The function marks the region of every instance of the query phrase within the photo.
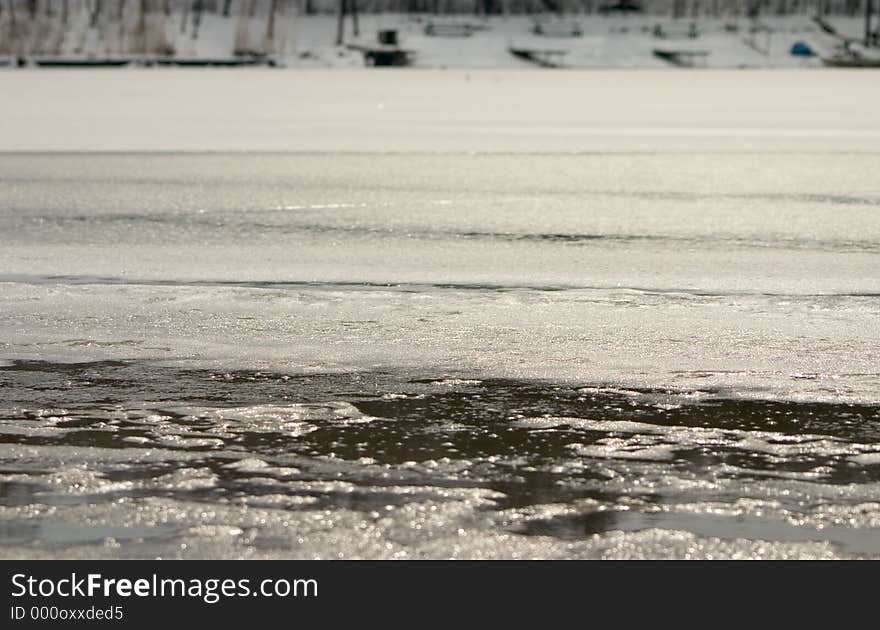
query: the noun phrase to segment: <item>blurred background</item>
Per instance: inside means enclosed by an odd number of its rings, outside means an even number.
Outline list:
[[[877,62],[871,53],[877,42],[876,9],[869,0],[1,0],[0,5],[0,65],[205,65],[342,66],[405,65],[432,67],[520,67],[620,67],[683,66],[740,67],[846,65],[870,65]]]

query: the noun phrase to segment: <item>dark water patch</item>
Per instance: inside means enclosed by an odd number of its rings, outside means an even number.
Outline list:
[[[669,389],[627,389],[571,387],[538,382],[497,380],[487,380],[464,388],[438,392],[426,397],[363,401],[356,404],[361,410],[372,415],[407,419],[426,418],[440,421],[448,420],[480,426],[521,417],[562,417],[636,421],[670,427],[676,426],[780,432],[793,435],[818,434],[847,439],[880,440],[880,406],[848,403],[821,403],[723,398],[720,391],[702,390],[699,400],[688,400],[694,392]]]
[[[119,453],[87,464],[105,483],[132,482],[132,486],[68,496],[75,503],[154,497],[207,504],[281,496],[294,499],[286,509],[378,511],[412,502],[443,500],[436,489],[488,490],[499,494],[482,510],[502,510],[589,500],[606,505],[672,506],[682,503],[730,503],[760,491],[762,484],[804,483],[826,492],[866,491],[850,500],[861,503],[876,495],[873,484],[880,483],[880,465],[861,463],[857,455],[880,452],[880,405],[747,399],[717,389],[617,388],[603,384],[563,384],[544,381],[476,378],[466,374],[425,375],[399,371],[332,373],[290,373],[173,368],[142,360],[65,363],[14,361],[0,368],[4,398],[0,421],[0,444],[10,448],[68,449],[65,459],[87,446]],[[739,537],[735,522],[694,515],[698,523],[640,520],[610,511],[597,516],[527,525],[525,532],[580,537],[612,529],[681,528],[699,535]],[[0,483],[0,505],[64,504],[63,487],[47,487],[42,478],[48,471],[23,472],[18,457],[0,458],[0,467],[14,475]],[[746,522],[742,536],[798,541],[802,531],[783,527],[775,534],[757,521]],[[830,538],[851,549],[868,549],[862,542],[834,532]],[[263,462],[254,468],[235,469],[233,453]],[[33,534],[9,531],[9,540],[26,541]],[[206,469],[211,477],[201,486],[196,469]],[[47,390],[46,383],[71,382],[71,386]],[[273,468],[287,466],[291,472],[279,474]],[[789,504],[801,510],[794,493]],[[662,519],[649,510],[643,518]]]
[[[600,384],[561,385],[543,381],[433,377],[418,377],[396,372],[280,373],[265,371],[220,371],[166,367],[147,361],[107,361],[68,363],[37,361],[13,361],[0,367],[0,384],[6,391],[3,407],[18,409],[16,418],[32,420],[67,409],[59,424],[70,429],[87,427],[115,412],[162,413],[172,422],[210,426],[211,420],[187,417],[162,402],[223,407],[272,404],[350,402],[363,413],[389,421],[383,429],[390,432],[399,420],[437,425],[440,432],[444,424],[466,425],[470,429],[510,427],[510,421],[526,417],[560,417],[636,421],[666,427],[695,427],[750,431],[770,431],[790,435],[816,434],[845,440],[880,441],[880,405],[727,398],[724,391],[704,387],[701,391],[657,388],[618,389]],[[354,434],[377,425],[371,423],[343,427]],[[64,382],[55,395],[47,395],[45,385]],[[86,414],[84,406],[101,413]]]

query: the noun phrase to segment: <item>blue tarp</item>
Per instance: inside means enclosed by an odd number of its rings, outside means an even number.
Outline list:
[[[808,44],[802,41],[798,41],[793,44],[790,50],[790,54],[794,56],[800,56],[811,57],[817,55]]]

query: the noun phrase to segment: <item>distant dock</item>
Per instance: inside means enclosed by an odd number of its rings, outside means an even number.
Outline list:
[[[37,56],[33,57],[0,58],[0,66],[59,68],[97,68],[142,67],[251,67],[259,66],[274,67],[278,65],[274,58],[266,56],[256,56],[221,58],[190,58],[151,56],[125,56],[100,58],[94,57],[58,57]]]

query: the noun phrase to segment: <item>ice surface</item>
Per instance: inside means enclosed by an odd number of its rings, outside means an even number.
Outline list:
[[[10,151],[176,151],[234,151],[475,152],[625,152],[848,151],[873,152],[880,134],[880,124],[869,104],[877,100],[880,89],[871,72],[824,69],[770,70],[766,71],[700,70],[565,71],[507,70],[280,71],[271,69],[197,70],[15,70],[0,72],[3,93],[15,96],[4,101],[0,125],[1,150]],[[350,203],[358,199],[339,195],[317,203]],[[272,206],[306,201],[280,198]],[[778,179],[783,187],[792,169]],[[431,197],[437,201],[451,198],[447,194]]]
[[[0,155],[3,241],[0,257],[4,358],[143,358],[298,371],[357,370],[406,366],[511,376],[660,385],[727,387],[803,399],[877,400],[877,256],[880,246],[876,188],[871,173],[880,168],[875,154],[785,154],[783,167],[778,153],[623,155],[406,155]]]
[[[9,557],[880,557],[878,267],[880,243],[876,100],[872,75],[839,72],[691,73],[405,73],[401,75],[354,73],[22,73],[0,76],[11,97],[0,121],[0,334],[0,556]],[[244,79],[265,108],[248,118],[235,103]],[[73,81],[82,98],[58,99]],[[157,148],[213,151],[151,153]]]

